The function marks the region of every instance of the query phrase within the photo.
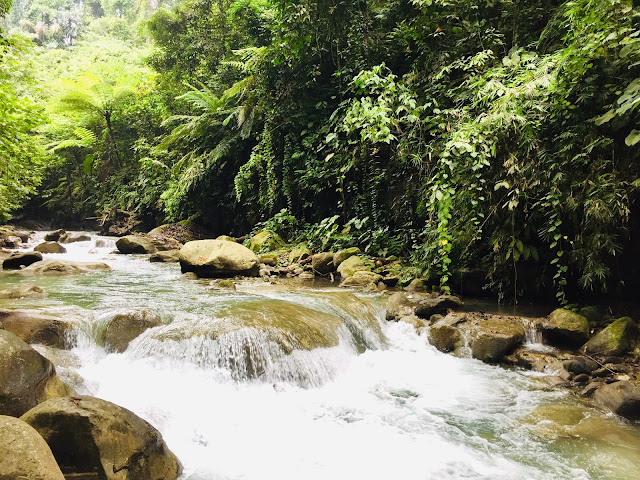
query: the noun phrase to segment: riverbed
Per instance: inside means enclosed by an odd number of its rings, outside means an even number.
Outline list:
[[[45,258],[106,262],[112,272],[60,276],[24,277],[5,272],[0,275],[0,287],[28,282],[46,289],[48,297],[35,300],[0,300],[0,308],[36,308],[69,320],[74,324],[72,347],[67,353],[38,348],[56,363],[58,374],[80,394],[97,396],[128,408],[155,426],[183,465],[182,480],[326,480],[330,479],[477,480],[623,480],[640,478],[640,428],[600,410],[566,390],[553,390],[534,373],[492,366],[470,358],[459,358],[439,352],[429,345],[425,332],[417,332],[412,325],[384,321],[384,293],[359,293],[321,284],[284,282],[275,285],[251,279],[239,281],[236,291],[211,290],[208,281],[182,279],[178,264],[150,263],[146,255],[114,255],[114,238],[92,236],[92,241],[68,244],[66,254],[44,254]],[[336,347],[292,351],[286,355],[273,351],[268,338],[248,334],[223,343],[199,334],[223,319],[251,311],[256,315],[269,315],[271,310],[263,305],[307,309],[333,314],[345,321]],[[113,314],[142,308],[160,314],[165,325],[148,330],[130,344],[124,353],[108,353],[97,341],[106,322]],[[250,371],[242,363],[247,355],[262,368]],[[36,245],[43,237],[39,232],[31,242]]]

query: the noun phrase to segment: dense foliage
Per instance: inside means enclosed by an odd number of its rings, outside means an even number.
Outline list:
[[[372,256],[410,256],[424,277],[446,289],[467,272],[481,272],[492,291],[507,297],[555,293],[560,302],[584,292],[629,292],[640,275],[640,260],[634,246],[639,241],[640,54],[637,5],[631,0],[371,0],[348,2],[336,0],[183,0],[151,12],[160,5],[107,1],[77,4],[55,0],[21,1],[12,13],[10,25],[22,25],[41,46],[42,82],[47,87],[40,97],[53,121],[41,129],[40,143],[53,155],[40,197],[54,213],[87,217],[112,206],[136,210],[153,223],[196,215],[218,233],[244,234],[260,222],[318,250],[357,244]]]

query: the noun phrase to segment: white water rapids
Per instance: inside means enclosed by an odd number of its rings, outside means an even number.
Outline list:
[[[241,282],[237,292],[209,291],[208,282],[181,279],[178,264],[153,264],[145,256],[112,255],[113,239],[100,238],[107,246],[96,249],[93,241],[67,245],[68,253],[44,257],[107,262],[114,270],[107,273],[46,277],[22,277],[4,272],[0,278],[0,286],[28,282],[42,286],[49,294],[46,299],[13,301],[0,308],[38,308],[74,322],[78,341],[69,353],[39,349],[57,360],[57,372],[80,393],[100,397],[132,410],[155,426],[183,465],[182,480],[431,480],[623,480],[640,478],[640,430],[584,404],[567,391],[552,390],[533,373],[509,370],[438,352],[408,324],[385,322],[379,294],[354,297],[340,289],[271,285],[256,281]],[[228,337],[227,343],[200,335],[165,339],[164,333],[203,327],[263,301],[297,305],[339,316],[345,323],[339,330],[339,346],[282,354],[266,339],[248,331],[243,338]],[[109,353],[95,342],[97,333],[115,312],[144,308],[159,313],[167,325],[148,330],[123,353]],[[231,365],[222,358],[239,343],[263,361],[260,374],[249,375],[236,364]],[[531,420],[532,414],[549,405],[584,412],[584,419],[575,425],[557,418]]]

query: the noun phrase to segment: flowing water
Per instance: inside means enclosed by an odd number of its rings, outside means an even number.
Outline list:
[[[50,294],[43,300],[0,301],[0,307],[38,308],[73,321],[75,346],[65,353],[38,346],[40,351],[55,361],[59,375],[80,393],[101,397],[132,410],[156,427],[184,466],[182,480],[191,480],[466,479],[626,480],[640,478],[640,428],[607,415],[565,391],[550,390],[537,374],[509,370],[438,352],[408,324],[384,322],[383,297],[377,294],[364,295],[333,288],[295,285],[272,285],[257,281],[243,281],[236,292],[210,291],[209,282],[181,279],[177,264],[153,264],[144,256],[111,255],[114,240],[96,237],[92,241],[68,245],[68,254],[44,256],[77,260],[104,261],[112,267],[112,272],[58,277],[25,277],[5,273],[0,276],[0,287],[25,282],[36,283]],[[116,313],[133,309],[147,309],[161,314],[164,325],[149,330],[132,342],[124,353],[108,353],[99,343],[107,321]],[[295,334],[295,321],[309,322],[315,335],[301,342]],[[312,323],[324,314],[327,319],[341,319],[333,330]],[[313,350],[308,343],[322,338],[332,338]],[[106,243],[96,249],[96,239]],[[286,324],[290,330],[273,327]]]

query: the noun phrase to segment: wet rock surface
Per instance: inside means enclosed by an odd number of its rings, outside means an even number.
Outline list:
[[[68,396],[47,401],[28,411],[21,418],[38,432],[48,444],[62,471],[67,474],[97,473],[98,478],[109,480],[175,480],[179,475],[180,467],[175,455],[170,451],[159,432],[152,426],[129,410],[104,400],[87,396]]]

